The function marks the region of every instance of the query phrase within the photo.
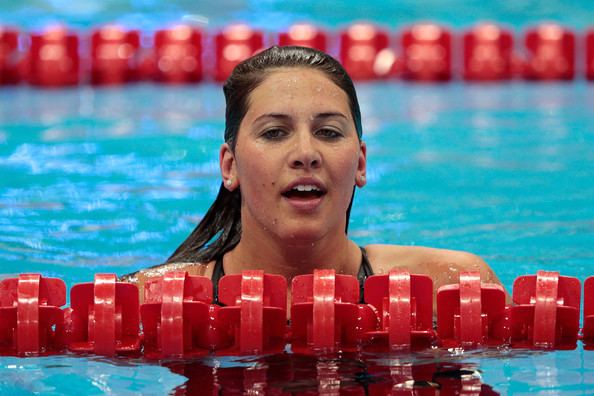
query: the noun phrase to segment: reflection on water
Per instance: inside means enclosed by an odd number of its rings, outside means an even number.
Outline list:
[[[95,357],[88,358],[70,355],[66,356],[18,358],[14,357],[0,357],[0,394],[5,395],[17,396],[34,394],[53,395],[156,395],[164,395],[184,382],[184,377],[175,374],[155,364],[141,364],[121,359],[107,359]]]
[[[189,378],[186,383],[175,390],[175,394],[228,395],[335,395],[454,395],[458,394],[471,395],[497,395],[490,385],[484,383],[480,372],[475,364],[434,357],[401,357],[397,359],[388,359],[384,356],[374,356],[342,355],[338,357],[319,357],[290,354],[280,354],[261,357],[224,359],[207,359],[188,362],[172,362],[164,364],[174,372]]]
[[[127,394],[160,395],[168,393],[178,395],[297,395],[301,396],[318,395],[381,396],[386,395],[492,395],[505,394],[587,394],[594,386],[594,361],[589,355],[592,351],[577,350],[548,352],[502,348],[467,351],[434,349],[412,354],[367,353],[313,356],[288,353],[262,356],[232,357],[210,356],[198,359],[175,361],[148,361],[143,359],[87,357],[70,354],[66,355],[34,358],[0,357],[0,388],[4,393],[14,395],[37,393],[66,394]]]

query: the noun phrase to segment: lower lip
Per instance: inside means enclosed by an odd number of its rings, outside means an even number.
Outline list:
[[[323,200],[324,196],[324,195],[315,198],[305,199],[291,198],[282,196],[293,208],[299,211],[306,212],[310,212],[314,210],[319,207]]]

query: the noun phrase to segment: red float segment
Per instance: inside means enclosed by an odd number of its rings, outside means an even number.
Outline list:
[[[423,275],[412,275],[405,271],[392,270],[388,275],[375,275],[368,278],[365,283],[364,294],[366,303],[373,305],[381,319],[381,330],[367,333],[366,337],[371,348],[384,350],[397,350],[418,349],[429,347],[434,336],[432,320],[433,314],[433,285],[430,277]]]
[[[585,60],[586,64],[585,71],[586,78],[589,80],[594,80],[594,29],[591,29],[586,32],[585,39]]]
[[[112,274],[96,274],[94,282],[74,285],[71,290],[71,306],[67,322],[69,330],[69,349],[75,352],[94,353],[99,355],[110,356],[117,354],[136,354],[140,353],[141,342],[140,338],[139,297],[137,286],[129,283],[117,282],[116,276]]]
[[[340,33],[340,49],[339,58],[341,63],[353,80],[368,80],[388,77],[395,74],[397,66],[397,58],[395,52],[389,48],[389,37],[387,33],[378,27],[374,25],[366,23],[356,23]]]
[[[335,284],[336,277],[334,271],[319,271],[314,275],[313,286],[313,329],[312,340],[314,345],[322,349],[333,349],[335,342],[334,326],[335,324],[335,308],[334,301],[336,285]]]
[[[570,80],[574,78],[575,70],[575,34],[569,30],[557,24],[544,24],[529,30],[525,33],[525,46],[527,54],[524,66],[524,78],[532,80]]]
[[[160,337],[162,353],[166,356],[183,356],[184,350],[184,307],[183,303],[184,287],[186,273],[182,272],[174,272],[165,274],[162,284],[161,309],[161,332]]]
[[[46,30],[40,33],[31,33],[31,45],[29,53],[29,69],[28,76],[30,83],[45,87],[53,87],[75,85],[79,83],[79,65],[80,61],[78,52],[79,40],[78,36],[74,33],[68,31],[65,27],[57,26]]]
[[[521,276],[515,280],[513,288],[513,300],[516,305],[511,307],[511,321],[510,326],[512,347],[531,347],[549,349],[555,348],[562,349],[575,349],[579,327],[579,317],[581,290],[580,282],[577,278],[562,276],[555,272],[538,271],[536,276]]]
[[[276,353],[283,351],[286,345],[287,321],[286,307],[287,283],[285,277],[278,275],[266,274],[259,270],[249,271],[245,270],[241,275],[227,275],[221,278],[219,285],[219,301],[226,306],[222,307],[219,311],[219,319],[222,326],[226,326],[233,339],[233,345],[219,352],[225,354],[239,354]]]
[[[461,272],[459,283],[440,287],[437,292],[437,329],[440,342],[446,347],[476,347],[482,345],[503,345],[508,341],[509,335],[507,329],[507,313],[505,303],[505,292],[501,285],[481,283],[479,273]]]
[[[376,314],[369,305],[357,304],[359,299],[359,286],[356,277],[345,275],[336,275],[334,270],[314,270],[314,274],[295,276],[292,282],[292,303],[291,307],[292,333],[292,351],[305,353],[316,351],[354,351],[366,332],[377,330],[378,322]]]
[[[139,31],[133,30],[128,30],[116,25],[108,25],[94,31],[91,36],[91,83],[98,85],[114,85],[127,83],[138,79],[138,56],[140,45],[140,35]]]
[[[188,83],[201,81],[203,77],[202,46],[202,32],[198,29],[188,25],[178,25],[168,29],[158,30],[155,34],[154,58],[155,76],[156,81],[168,83]]]
[[[228,344],[227,335],[218,328],[217,316],[219,307],[211,304],[212,296],[212,285],[210,279],[200,276],[189,276],[186,272],[178,271],[172,271],[161,277],[148,281],[145,285],[145,303],[141,305],[140,312],[144,334],[144,353],[146,358],[188,357],[205,355],[212,350]]]
[[[413,26],[403,31],[401,38],[402,52],[402,77],[407,80],[417,81],[432,82],[447,81],[451,79],[452,34],[446,28],[430,23],[425,23]]]
[[[594,275],[586,279],[584,283],[584,307],[583,322],[582,335],[584,344],[584,348],[590,350],[594,349]]]
[[[55,278],[44,278],[37,274],[22,274],[17,278],[4,279],[0,283],[0,355],[33,355],[62,352],[64,345],[64,314],[61,308],[66,302],[66,289],[63,281]]]
[[[263,33],[255,30],[246,25],[240,24],[229,26],[215,36],[215,69],[214,76],[216,81],[225,81],[231,73],[234,67],[242,61],[250,57],[263,49],[264,43]]]
[[[460,302],[459,309],[459,313],[460,329],[459,327],[460,340],[463,345],[478,345],[482,340],[482,330],[481,326],[483,317],[482,312],[481,289],[480,275],[477,273],[460,273],[459,276],[460,281],[459,286],[459,296]]]
[[[475,81],[498,81],[512,79],[513,69],[513,36],[511,32],[494,24],[487,23],[475,26],[472,30],[465,32],[463,40],[464,46],[464,79]]]
[[[297,24],[292,26],[285,32],[281,32],[279,35],[279,46],[286,46],[291,45],[294,46],[301,46],[313,48],[325,52],[327,47],[328,40],[327,33],[313,25],[305,23]]]
[[[19,32],[15,30],[6,27],[0,26],[0,85],[11,84],[17,84],[20,80],[19,66],[20,62],[20,56],[18,48]]]

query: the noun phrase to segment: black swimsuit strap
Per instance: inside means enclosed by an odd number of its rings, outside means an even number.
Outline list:
[[[361,262],[357,276],[360,287],[360,303],[364,303],[364,285],[365,281],[368,277],[373,275],[373,271],[370,264],[365,248],[360,247],[362,255]],[[222,305],[219,301],[218,296],[218,287],[219,281],[225,274],[223,264],[223,256],[221,256],[216,259],[211,278],[213,286],[213,293],[214,295],[213,304]]]
[[[364,247],[360,247],[362,255],[361,262],[358,273],[357,274],[357,278],[359,282],[360,290],[360,303],[363,304],[365,303],[364,298],[364,284],[366,279],[370,276],[374,275],[373,271],[370,264],[366,251]]]

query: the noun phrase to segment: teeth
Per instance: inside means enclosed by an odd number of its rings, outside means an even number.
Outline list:
[[[307,192],[312,191],[320,191],[316,186],[312,185],[298,185],[293,188],[293,189],[299,191]]]

